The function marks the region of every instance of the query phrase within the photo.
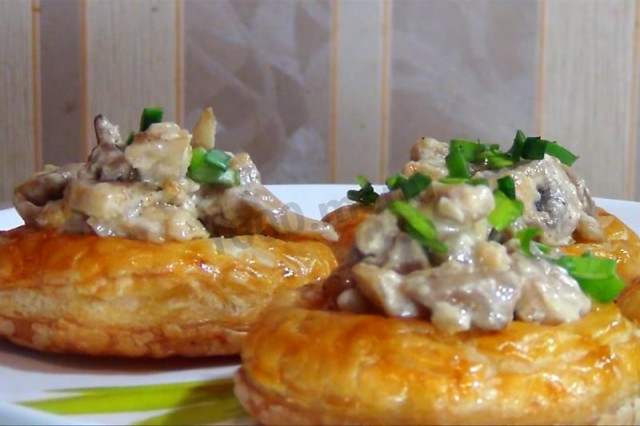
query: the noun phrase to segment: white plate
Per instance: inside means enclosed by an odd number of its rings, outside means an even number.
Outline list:
[[[237,368],[239,361],[237,357],[228,357],[193,360],[188,359],[152,360],[101,359],[84,357],[43,354],[14,346],[6,342],[0,342],[0,424],[129,424],[172,412],[170,407],[143,411],[129,411],[107,414],[91,414],[101,403],[100,398],[90,400],[91,395],[82,392],[60,393],[63,389],[118,387],[209,381],[230,377]],[[338,206],[348,204],[345,194],[354,185],[274,185],[269,188],[283,200],[287,201],[296,210],[317,219]],[[85,404],[87,413],[68,415],[57,415],[23,407],[19,402],[84,395],[85,400],[79,400],[78,404]],[[616,200],[596,199],[597,204],[619,217],[637,232],[640,231],[640,203]],[[12,229],[22,223],[14,210],[2,210],[0,214],[0,230]],[[153,397],[138,389],[131,396],[133,406],[154,405]],[[173,423],[183,423],[192,418],[195,422],[204,423],[203,417],[194,417],[200,406],[194,403],[183,407],[192,408],[191,417],[173,417]]]

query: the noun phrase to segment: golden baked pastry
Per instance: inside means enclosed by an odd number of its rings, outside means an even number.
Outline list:
[[[199,356],[237,353],[249,326],[278,290],[294,288],[328,275],[335,263],[332,253],[325,244],[315,241],[289,241],[261,236],[205,239],[157,244],[129,239],[67,234],[56,231],[23,227],[0,234],[0,332],[11,341],[43,351],[100,355],[167,357],[172,355]]]
[[[24,346],[50,352],[137,357],[202,356],[236,354],[251,323],[279,290],[293,288],[327,277],[337,262],[327,243],[337,237],[329,225],[297,215],[263,186],[257,169],[246,153],[235,155],[213,148],[215,122],[212,112],[206,109],[192,135],[174,123],[162,122],[159,109],[144,112],[142,129],[123,142],[117,127],[98,115],[95,124],[98,142],[86,164],[49,167],[15,190],[15,205],[27,225],[7,232],[0,232],[0,336]]]
[[[271,310],[253,328],[242,349],[243,366],[236,378],[236,395],[251,414],[265,424],[636,424],[640,419],[640,339],[637,326],[624,318],[614,304],[598,307],[577,322],[554,326],[515,322],[499,333],[469,332],[451,335],[436,329],[430,322],[287,307]]]
[[[324,282],[281,294],[253,326],[241,350],[242,366],[236,376],[236,395],[252,415],[265,424],[640,424],[640,324],[624,316],[614,302],[629,279],[639,274],[633,258],[638,251],[638,237],[616,218],[596,209],[585,185],[566,167],[576,156],[553,143],[536,138],[527,138],[520,133],[515,137],[529,148],[502,152],[496,146],[466,141],[452,141],[450,151],[432,140],[419,146],[432,155],[424,165],[414,159],[413,168],[431,170],[433,177],[421,173],[390,178],[388,195],[375,196],[369,183],[360,179],[361,189],[348,197],[376,207],[364,216],[341,214],[355,219],[343,226],[342,242],[351,241],[349,254]]]

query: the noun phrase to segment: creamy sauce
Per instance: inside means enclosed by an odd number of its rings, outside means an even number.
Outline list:
[[[575,175],[554,157],[547,155],[541,160],[521,161],[513,167],[501,169],[497,171],[485,170],[479,165],[471,165],[473,177],[489,179],[494,187],[498,178],[508,175],[514,179],[517,198],[523,202],[525,208],[521,225],[537,227],[543,230],[542,243],[554,245],[567,245],[572,243],[574,233],[579,234],[582,240],[598,242],[603,240],[604,234],[596,219],[595,205],[584,181]],[[418,173],[426,174],[436,179],[448,176],[445,159],[449,152],[448,144],[431,138],[422,138],[415,143],[412,149],[411,160],[405,165],[404,173],[408,176]]]
[[[98,144],[92,151],[86,164],[49,167],[29,181],[16,188],[14,198],[15,207],[27,224],[44,228],[53,228],[73,233],[91,233],[106,237],[122,237],[156,242],[189,240],[221,235],[226,236],[246,234],[298,234],[321,239],[336,241],[338,236],[329,224],[303,217],[284,204],[261,184],[259,171],[247,153],[232,155],[228,167],[238,172],[239,186],[229,187],[196,183],[187,176],[192,155],[191,134],[174,123],[167,122],[151,124],[146,131],[137,133],[130,145],[125,146],[117,127],[99,115],[94,122]]]
[[[449,248],[446,255],[427,254],[421,246],[400,228],[397,217],[385,208],[378,214],[367,219],[357,230],[354,250],[358,260],[350,270],[355,286],[346,289],[336,298],[339,309],[362,311],[363,299],[372,307],[394,317],[427,317],[437,327],[451,333],[475,329],[486,330],[502,330],[515,319],[549,325],[578,320],[590,310],[591,302],[566,270],[546,260],[525,256],[520,249],[518,240],[513,239],[502,243],[490,239],[491,226],[487,219],[495,205],[493,194],[488,185],[444,184],[434,181],[431,186],[409,202],[431,220],[438,232],[438,238]]]

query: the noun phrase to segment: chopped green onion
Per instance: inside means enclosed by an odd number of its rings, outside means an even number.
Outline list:
[[[468,184],[475,186],[479,185],[490,186],[489,180],[488,179],[480,178],[475,178],[469,180]]]
[[[228,169],[224,171],[221,171],[204,162],[198,167],[189,167],[189,177],[194,181],[201,183],[228,186],[234,186],[239,184],[239,178],[236,169]]]
[[[130,132],[126,140],[125,145],[128,146],[133,142],[134,138],[134,132]]]
[[[153,107],[149,108],[144,108],[141,116],[140,123],[140,132],[146,131],[151,124],[158,123],[162,122],[163,118],[163,108],[159,107]]]
[[[193,149],[191,161],[188,172],[190,178],[195,181],[201,183],[229,186],[234,186],[239,184],[239,177],[236,169],[228,169],[228,163],[231,157],[222,151],[214,149],[208,151],[202,147],[198,147]],[[222,157],[212,151],[222,152],[226,157]]]
[[[237,170],[229,168],[219,175],[213,183],[215,184],[227,186],[236,186],[240,184],[238,172]]]
[[[564,164],[568,166],[572,166],[578,158],[577,156],[565,148],[561,146],[555,142],[548,142],[546,145],[546,153],[555,157]]]
[[[527,137],[524,144],[522,151],[522,158],[532,160],[543,159],[546,150],[547,142],[539,137]]]
[[[446,253],[447,249],[446,245],[437,239],[437,231],[433,223],[416,208],[407,202],[395,200],[389,203],[388,207],[391,212],[398,217],[403,220],[405,224],[404,229],[409,235],[426,248],[431,251],[438,253]]]
[[[450,150],[459,150],[463,156],[465,160],[471,162],[475,162],[477,158],[478,149],[483,146],[480,144],[472,141],[455,139],[450,141]]]
[[[533,241],[533,238],[542,234],[542,231],[538,228],[529,227],[522,230],[517,233],[516,236],[519,239],[521,248],[526,255],[530,257],[535,257],[539,254],[534,254],[531,249],[532,242],[540,252],[545,254],[550,252],[550,248],[543,244]]]
[[[503,192],[506,196],[512,200],[516,198],[515,183],[512,177],[507,175],[501,178],[497,179],[497,185],[499,190]]]
[[[226,171],[228,164],[232,157],[224,151],[215,148],[209,150],[203,160],[208,164],[222,171]]]
[[[449,173],[449,177],[464,178],[470,178],[471,176],[468,163],[464,155],[461,151],[459,147],[451,146],[450,148],[450,152],[445,159],[446,163]]]
[[[376,193],[371,183],[363,176],[360,175],[356,178],[360,186],[360,190],[349,190],[347,193],[347,198],[358,203],[366,205],[373,204],[376,202],[380,195]]]
[[[444,254],[447,253],[448,249],[446,245],[443,242],[436,239],[428,239],[424,237],[421,233],[411,226],[407,225],[405,231],[415,240],[428,250],[434,253]]]
[[[429,176],[419,173],[417,173],[408,178],[406,181],[401,183],[400,187],[406,199],[410,199],[416,196],[430,185],[432,180]]]
[[[524,207],[522,201],[509,199],[501,190],[495,190],[494,193],[495,207],[488,217],[489,223],[498,231],[502,231],[515,220],[522,215]]]
[[[625,281],[619,277],[616,271],[617,264],[615,260],[595,256],[588,252],[580,256],[564,256],[556,260],[555,263],[566,269],[569,273],[579,284],[583,291],[595,300],[602,303],[608,303],[614,301],[626,285]]]
[[[518,162],[521,158],[523,149],[525,144],[526,138],[525,134],[521,130],[517,130],[516,135],[514,139],[513,144],[509,151],[507,153],[511,158],[514,162]]]
[[[505,154],[493,153],[495,154],[487,156],[486,161],[487,165],[489,169],[494,170],[512,166],[515,162]]]
[[[195,168],[200,167],[200,165],[204,163],[204,159],[207,153],[206,149],[202,147],[198,147],[192,150],[192,157],[191,159],[190,168]]]
[[[468,183],[472,180],[471,179],[465,178],[460,178],[449,177],[445,178],[442,178],[438,180],[440,183],[447,184],[463,184]]]
[[[386,186],[391,190],[399,189],[402,183],[406,182],[408,180],[407,177],[401,174],[396,174],[387,178],[385,182]]]
[[[458,178],[449,177],[445,178],[442,178],[437,181],[444,184],[467,184],[475,186],[480,185],[490,186],[488,179],[480,178],[475,178],[471,179],[465,178]]]

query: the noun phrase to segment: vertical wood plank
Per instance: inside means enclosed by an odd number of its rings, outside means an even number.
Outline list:
[[[331,178],[333,182],[353,182],[355,175],[362,174],[376,181],[381,178],[380,166],[383,161],[383,142],[386,138],[385,132],[386,126],[382,121],[387,106],[383,102],[383,95],[386,85],[384,81],[386,65],[383,60],[385,49],[384,39],[385,9],[383,0],[357,1],[336,1],[332,2],[334,17],[334,55],[333,72],[334,84],[332,121]]]
[[[41,68],[42,104],[42,131],[43,163],[60,165],[66,163],[83,161],[85,157],[83,137],[83,105],[81,51],[80,0],[40,0],[41,18]]]
[[[94,0],[86,2],[86,74],[87,105],[85,113],[86,132],[85,139],[93,145],[92,120],[96,114],[101,113],[120,126],[123,136],[138,127],[140,113],[145,106],[163,106],[166,120],[175,120],[177,109],[177,74],[178,66],[177,50],[176,0],[151,0],[139,1],[117,0]]]
[[[630,140],[631,128],[637,124],[631,111],[634,64],[634,30],[636,17],[635,2],[631,0],[563,0],[559,1],[548,1],[545,6],[545,35],[541,85],[540,130],[545,137],[561,141],[564,145],[580,154],[581,158],[576,164],[577,171],[586,179],[594,195],[615,198],[629,198],[633,196],[634,172],[633,166],[635,141]]]
[[[633,89],[631,111],[631,118],[636,120],[635,127],[631,127],[631,132],[630,139],[631,143],[635,143],[635,157],[633,167],[635,177],[634,200],[640,200],[640,174],[638,170],[640,166],[640,119],[639,115],[640,111],[640,0],[635,0],[635,11],[634,46],[633,53],[634,57],[632,77]]]
[[[31,1],[11,0],[2,0],[0,4],[0,71],[0,132],[0,203],[5,205],[11,202],[14,185],[27,178],[35,171],[37,151],[35,147],[36,135],[36,120],[34,112],[34,99],[36,95],[34,85],[34,77],[33,24],[32,9]]]

